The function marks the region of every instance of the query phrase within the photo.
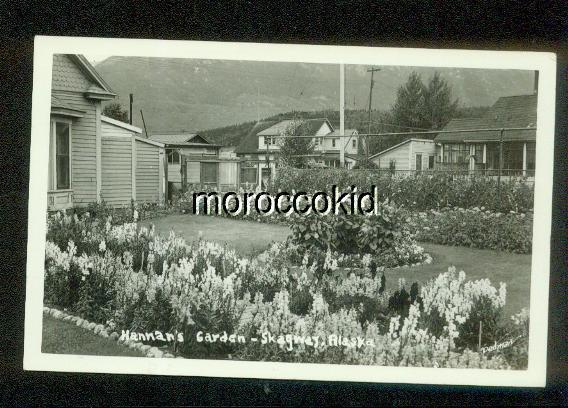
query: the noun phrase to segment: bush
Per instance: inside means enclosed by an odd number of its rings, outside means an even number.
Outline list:
[[[462,246],[483,249],[489,249],[519,253],[531,253],[532,247],[532,230],[533,218],[532,213],[494,213],[477,208],[471,209],[455,208],[415,213],[409,213],[407,217],[408,226],[415,234],[417,240],[423,242],[430,242],[443,245]]]
[[[384,203],[380,203],[378,215],[357,215],[353,214],[333,217],[315,214],[290,218],[292,234],[287,243],[293,246],[291,262],[298,265],[298,258],[308,257],[308,262],[316,264],[318,273],[324,273],[330,270],[326,265],[331,265],[334,261],[337,266],[369,267],[371,262],[375,267],[392,267],[432,261],[429,255],[424,253],[422,248],[417,245],[406,226],[401,212],[395,207]],[[362,265],[363,256],[368,256],[369,265]]]
[[[341,169],[296,169],[284,167],[278,169],[273,185],[275,191],[304,191],[311,193],[318,191],[328,191],[332,185],[336,185],[342,191],[348,191],[353,184],[360,191],[371,191],[372,185],[377,186],[380,201],[388,200],[408,209],[422,211],[447,207],[484,207],[493,211],[510,212],[527,212],[533,208],[534,188],[522,179],[502,180],[500,184],[500,203],[498,197],[498,183],[494,177],[478,176],[466,176],[432,172],[418,173],[406,176],[394,176],[382,170],[370,169],[353,170]]]

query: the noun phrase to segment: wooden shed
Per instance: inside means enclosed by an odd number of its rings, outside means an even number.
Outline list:
[[[376,164],[379,168],[388,169],[395,171],[418,171],[434,169],[435,165],[436,150],[436,146],[433,140],[423,139],[411,138],[378,153],[370,157],[370,160]]]
[[[167,182],[167,161],[163,144],[139,136],[141,133],[141,129],[108,117],[101,116],[102,140],[102,152],[101,156],[102,176],[101,198],[108,204],[112,206],[121,206],[130,204],[131,200],[143,203],[163,203],[167,194],[166,190]]]

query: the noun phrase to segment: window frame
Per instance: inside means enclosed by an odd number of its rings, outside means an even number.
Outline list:
[[[466,164],[469,162],[468,158],[470,155],[470,148],[468,144],[462,143],[443,143],[443,151],[442,162],[448,164]],[[456,160],[461,157],[464,160]]]
[[[72,147],[72,120],[65,118],[58,118],[51,118],[50,125],[49,161],[48,176],[48,191],[54,192],[63,191],[71,191],[73,187],[72,158],[73,160]],[[68,125],[68,155],[69,159],[68,163],[69,181],[69,186],[65,188],[58,188],[57,183],[57,136],[56,131],[57,127],[57,123],[62,123]]]
[[[181,163],[181,156],[178,150],[176,149],[169,149],[169,153],[167,154],[168,160],[168,165],[180,165]],[[176,156],[177,154],[177,161],[176,163],[173,159],[175,153]],[[170,157],[172,160],[173,161],[170,161]]]
[[[201,162],[200,173],[200,184],[204,185],[205,184],[218,184],[219,180],[219,163],[217,162]],[[216,180],[212,181],[205,181],[204,178],[205,172],[204,168],[208,165],[214,165],[211,167],[215,167],[215,172]]]

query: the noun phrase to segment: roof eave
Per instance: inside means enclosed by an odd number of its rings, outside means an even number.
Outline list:
[[[111,100],[115,98],[117,94],[111,93],[104,93],[88,91],[84,93],[84,96],[88,99],[99,100],[103,101],[104,100]]]

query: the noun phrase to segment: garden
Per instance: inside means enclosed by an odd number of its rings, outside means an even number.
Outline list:
[[[399,188],[411,190],[409,182],[390,180],[392,194],[381,198],[379,213],[371,216],[352,214],[331,217],[314,214],[290,217],[253,215],[234,220],[215,216],[170,215],[152,218],[152,212],[138,206],[120,212],[97,208],[71,214],[57,213],[48,216],[45,270],[45,305],[99,325],[112,334],[128,331],[130,336],[119,340],[124,344],[160,348],[165,353],[177,357],[375,365],[509,369],[526,369],[528,358],[528,309],[510,309],[508,283],[517,284],[515,305],[521,306],[528,293],[528,280],[532,219],[529,201],[532,191],[524,187],[504,184],[500,211],[489,201],[491,181],[476,181],[474,186],[426,177],[414,181],[414,196],[402,203],[393,199]],[[506,277],[506,282],[491,282],[493,270],[478,270],[469,277],[467,267],[474,269],[475,257],[462,270],[455,267],[459,259],[449,263],[446,251],[459,255],[486,249],[497,250],[514,260],[507,271],[495,270],[495,276]],[[419,199],[420,188],[429,189],[435,184],[446,183],[454,190],[443,198]],[[184,216],[193,228],[181,237],[169,229],[184,220]],[[151,331],[172,333],[172,342],[164,342],[142,334]],[[190,194],[177,199],[175,206],[181,213],[191,205]],[[527,270],[520,284],[511,274],[521,265]],[[306,189],[310,191],[323,182],[314,175]],[[507,347],[483,350],[510,341]],[[500,257],[502,253],[493,251],[491,256]],[[478,207],[460,206],[467,202]]]

